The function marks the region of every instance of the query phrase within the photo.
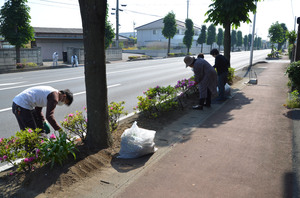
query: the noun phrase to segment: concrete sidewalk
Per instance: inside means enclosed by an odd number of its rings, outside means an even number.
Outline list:
[[[201,111],[192,111],[172,124],[161,133],[156,135],[155,141],[159,149],[155,154],[134,160],[123,160],[113,164],[113,168],[109,168],[100,178],[90,178],[89,185],[82,189],[76,189],[76,197],[123,197],[138,198],[142,197],[153,198],[161,197],[168,198],[196,197],[213,198],[219,197],[226,198],[232,198],[241,197],[246,198],[261,197],[266,198],[293,197],[293,192],[297,194],[296,167],[300,164],[293,165],[293,131],[299,130],[293,127],[293,121],[289,110],[283,106],[286,102],[288,88],[287,87],[288,78],[284,74],[288,63],[278,62],[259,64],[255,66],[255,70],[262,70],[258,77],[258,85],[246,85],[247,78],[233,87],[233,97],[222,104],[213,103],[212,108]]]

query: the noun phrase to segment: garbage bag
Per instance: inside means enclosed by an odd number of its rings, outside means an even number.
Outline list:
[[[147,154],[153,153],[158,149],[155,146],[154,139],[156,131],[144,129],[137,126],[137,122],[135,121],[132,126],[131,128],[125,130],[121,136],[121,146],[118,158],[122,158],[126,159],[133,158],[137,158]]]

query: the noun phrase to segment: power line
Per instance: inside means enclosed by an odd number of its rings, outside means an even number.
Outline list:
[[[124,11],[132,12],[133,13],[145,15],[149,16],[160,17],[164,17],[162,16],[151,14],[144,13],[131,10],[124,9]]]

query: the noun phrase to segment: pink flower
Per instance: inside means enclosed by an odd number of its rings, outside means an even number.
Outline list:
[[[29,134],[30,133],[33,132],[32,129],[28,129]]]
[[[10,172],[9,175],[11,176],[15,173],[12,172]]]
[[[56,137],[53,133],[50,137],[50,139],[56,139]]]
[[[29,161],[28,157],[27,159],[26,157],[24,160],[25,163],[28,163]]]
[[[113,107],[109,108],[112,110],[113,110]]]
[[[74,114],[70,114],[67,116],[72,117],[74,116]]]
[[[44,143],[44,140],[41,140],[41,143]]]
[[[0,138],[0,144],[4,139],[5,138]]]
[[[5,160],[8,158],[5,154],[3,157],[4,161]]]
[[[36,149],[36,154],[39,154],[40,153],[40,149]]]

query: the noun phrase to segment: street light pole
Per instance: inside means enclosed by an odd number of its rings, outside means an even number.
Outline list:
[[[255,28],[256,16],[256,12],[254,14],[253,26],[252,33],[251,47],[250,58],[250,62],[249,66],[251,67],[252,66],[253,54],[253,45],[254,41],[252,40],[254,40]],[[256,10],[257,10],[257,1],[255,1]]]
[[[116,47],[119,48],[119,0],[116,0]]]

